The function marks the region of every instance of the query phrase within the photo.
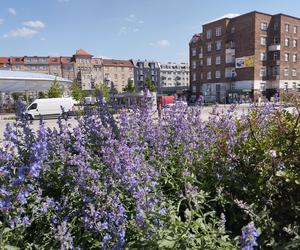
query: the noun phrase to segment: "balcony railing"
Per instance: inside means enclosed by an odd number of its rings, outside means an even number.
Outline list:
[[[272,45],[271,45],[268,47],[269,51],[280,51],[281,47],[280,44],[274,44]]]

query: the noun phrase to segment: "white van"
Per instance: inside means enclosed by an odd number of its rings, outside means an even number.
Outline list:
[[[44,117],[56,117],[61,116],[65,118],[68,117],[70,111],[74,110],[74,106],[75,102],[72,98],[48,98],[44,99],[37,99],[34,101],[29,105],[24,113],[25,117],[32,120],[41,116]]]

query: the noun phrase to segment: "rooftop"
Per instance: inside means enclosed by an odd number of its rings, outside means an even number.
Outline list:
[[[48,81],[52,81],[56,80],[60,82],[71,82],[70,80],[63,78],[51,75],[45,74],[36,73],[21,71],[1,70],[0,71],[0,80],[31,80]]]

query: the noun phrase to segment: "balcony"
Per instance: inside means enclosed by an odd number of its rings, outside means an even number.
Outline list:
[[[281,47],[280,44],[274,44],[272,45],[271,45],[268,47],[269,51],[280,51]]]

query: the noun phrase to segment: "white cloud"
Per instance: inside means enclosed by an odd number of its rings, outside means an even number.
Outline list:
[[[41,29],[45,27],[45,25],[42,21],[38,20],[35,21],[31,20],[30,20],[25,22],[24,21],[23,25],[28,27],[31,28],[37,29]]]
[[[169,47],[171,44],[169,40],[161,40],[156,43],[159,47]]]
[[[135,28],[130,26],[125,26],[121,27],[118,34],[121,35],[125,35],[129,33],[136,33],[140,31],[140,30],[139,28]]]
[[[21,28],[12,30],[7,34],[6,33],[3,37],[5,38],[12,37],[31,38],[39,32],[35,30],[34,30],[24,27]]]
[[[10,14],[15,16],[17,14],[15,9],[13,8],[9,8],[8,11]]]
[[[144,24],[144,21],[137,18],[135,14],[131,14],[125,19],[128,23],[129,22],[137,24]]]
[[[137,20],[136,16],[133,14],[131,14],[125,19],[129,22],[136,22]]]
[[[224,18],[234,18],[238,16],[240,16],[240,14],[234,13],[228,13],[218,18],[208,21],[207,23],[213,22]]]
[[[4,19],[0,18],[0,24],[1,26],[4,22]]]
[[[43,37],[39,39],[42,41],[46,41],[46,38]]]

